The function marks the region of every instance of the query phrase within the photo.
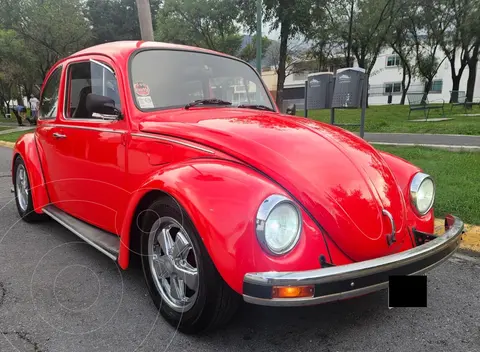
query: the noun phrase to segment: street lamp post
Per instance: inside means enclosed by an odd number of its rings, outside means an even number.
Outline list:
[[[259,74],[261,74],[262,64],[262,0],[257,0],[257,21],[256,50],[256,67]]]

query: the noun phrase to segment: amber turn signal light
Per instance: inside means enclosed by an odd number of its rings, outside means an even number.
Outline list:
[[[308,286],[274,286],[272,292],[272,298],[295,298],[314,297],[314,288],[313,284]]]

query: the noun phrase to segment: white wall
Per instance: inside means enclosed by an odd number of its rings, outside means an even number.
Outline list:
[[[394,54],[392,49],[386,49],[378,57],[369,79],[369,83],[371,87],[369,99],[369,104],[376,105],[387,104],[387,98],[388,94],[383,95],[385,83],[401,82],[402,78],[402,67],[387,67],[387,58]],[[438,93],[432,93],[427,97],[430,101],[443,99],[447,103],[449,100],[453,84],[451,76],[450,62],[446,59],[441,65],[434,79],[443,81],[442,91]],[[469,74],[467,66],[462,75],[459,90],[466,91],[467,80]],[[410,91],[421,91],[422,87],[420,78],[413,77]],[[477,66],[477,77],[474,94],[474,97],[480,97],[480,65]],[[392,104],[400,103],[401,93],[394,93],[392,97]],[[441,60],[444,58],[443,52],[439,50],[438,59]],[[457,73],[459,64],[456,64]],[[382,91],[380,91],[379,86],[382,86]]]

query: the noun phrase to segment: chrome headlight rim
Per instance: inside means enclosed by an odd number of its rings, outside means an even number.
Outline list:
[[[282,256],[292,251],[298,243],[299,241],[302,230],[302,215],[299,206],[289,198],[282,195],[275,194],[266,198],[261,204],[257,212],[256,219],[256,235],[259,243],[264,251],[273,256]],[[265,225],[270,214],[279,206],[286,203],[291,206],[296,211],[298,219],[298,226],[297,231],[290,245],[282,250],[280,251],[276,251],[269,247],[265,237]]]
[[[436,191],[436,187],[434,179],[428,174],[422,172],[418,172],[413,178],[410,184],[410,196],[411,202],[416,213],[420,216],[425,216],[432,209],[435,199]],[[422,185],[426,180],[430,180],[433,185],[433,193],[431,201],[426,211],[422,212],[418,209],[417,200],[417,194],[421,188]]]

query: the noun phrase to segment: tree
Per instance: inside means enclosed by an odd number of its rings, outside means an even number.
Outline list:
[[[287,48],[287,53],[285,63],[285,78],[293,74],[298,73],[309,70],[312,68],[311,62],[308,61],[308,51],[303,47],[302,42],[296,42],[290,41]],[[273,67],[278,76],[280,68],[280,54],[281,46],[279,42],[272,42],[269,48],[264,52],[265,58],[265,66]]]
[[[475,3],[472,7],[472,11],[470,13],[469,20],[470,25],[466,26],[467,36],[471,38],[471,50],[466,52],[466,57],[467,65],[469,69],[469,74],[467,82],[467,88],[466,95],[467,101],[473,102],[475,84],[476,80],[477,70],[478,61],[480,52],[480,5],[479,0],[471,0]]]
[[[439,61],[437,55],[446,32],[452,23],[452,17],[443,0],[420,0],[420,6],[409,14],[410,26],[410,34],[413,38],[415,51],[415,59],[418,76],[423,79],[425,84],[424,95],[422,101],[426,100],[432,85],[433,80],[445,58]]]
[[[394,0],[340,0],[330,2],[327,7],[329,18],[329,26],[336,36],[342,39],[346,46],[346,64],[350,67],[350,50],[356,59],[359,66],[365,69],[368,75],[371,73],[379,53],[382,48],[386,43],[387,37],[393,23],[396,8]]]
[[[476,80],[478,59],[480,52],[480,38],[477,38],[471,52],[467,54],[467,63],[469,70],[469,76],[467,82],[466,100],[470,102],[473,102],[475,84]]]
[[[450,64],[451,74],[453,84],[452,89],[452,95],[450,99],[450,103],[454,102],[458,102],[458,92],[461,78],[465,68],[468,66],[469,59],[475,47],[475,35],[473,30],[478,26],[476,9],[479,5],[479,1],[465,0],[451,0],[445,3],[446,8],[450,13],[452,17],[452,22],[450,27],[446,30],[445,35],[440,37],[440,44]],[[458,67],[458,72],[456,68],[457,62],[459,58]]]
[[[22,84],[28,86],[32,82],[30,77],[31,71],[28,70],[28,66],[32,63],[30,61],[32,58],[28,51],[24,41],[19,37],[15,31],[11,30],[0,30],[0,105],[4,114],[3,108],[6,107],[6,112],[9,113],[9,102],[12,98],[22,87],[19,86]]]
[[[412,81],[412,77],[415,75],[416,67],[413,61],[415,50],[415,44],[409,28],[410,22],[409,18],[410,12],[416,10],[406,6],[400,6],[398,9],[397,15],[392,26],[391,34],[388,37],[388,41],[393,50],[398,56],[400,59],[402,71],[402,80],[401,84],[402,90],[402,94],[400,102],[401,106],[405,104],[405,98]]]
[[[243,37],[239,33],[239,28],[235,22],[237,18],[237,11],[232,10],[233,5],[231,0],[217,0],[213,1],[205,0],[165,0],[163,5],[159,11],[156,20],[156,26],[155,37],[157,40],[201,47],[233,55],[238,55],[241,46]]]
[[[308,33],[312,26],[312,17],[315,12],[318,17],[325,2],[321,0],[263,0],[263,17],[265,22],[271,23],[271,30],[280,30],[280,38],[279,53],[277,75],[277,92],[276,101],[277,105],[282,106],[284,84],[287,72],[288,45],[290,40],[300,35],[304,35]],[[253,32],[255,31],[256,17],[256,1],[246,0],[236,0],[240,10],[240,20]]]
[[[82,13],[83,7],[82,0],[0,0],[0,6],[3,10],[1,15],[4,26],[15,31],[27,43],[28,51],[21,55],[26,55],[32,52],[42,60],[37,60],[38,68],[42,75],[42,79],[50,66],[57,60],[83,48],[90,42],[91,32],[88,23]]]
[[[238,56],[240,58],[245,61],[250,62],[254,60],[255,60],[257,52],[256,51],[257,36],[252,37],[252,41],[247,44],[240,52]],[[262,58],[264,58],[269,49],[272,42],[268,37],[264,36],[263,38],[262,36]]]
[[[85,6],[84,13],[92,27],[93,43],[98,44],[108,42],[123,40],[139,40],[141,39],[137,8],[135,0],[87,0]],[[150,0],[150,5],[153,20],[161,7],[162,0]],[[155,30],[155,21],[153,21],[154,27]]]

